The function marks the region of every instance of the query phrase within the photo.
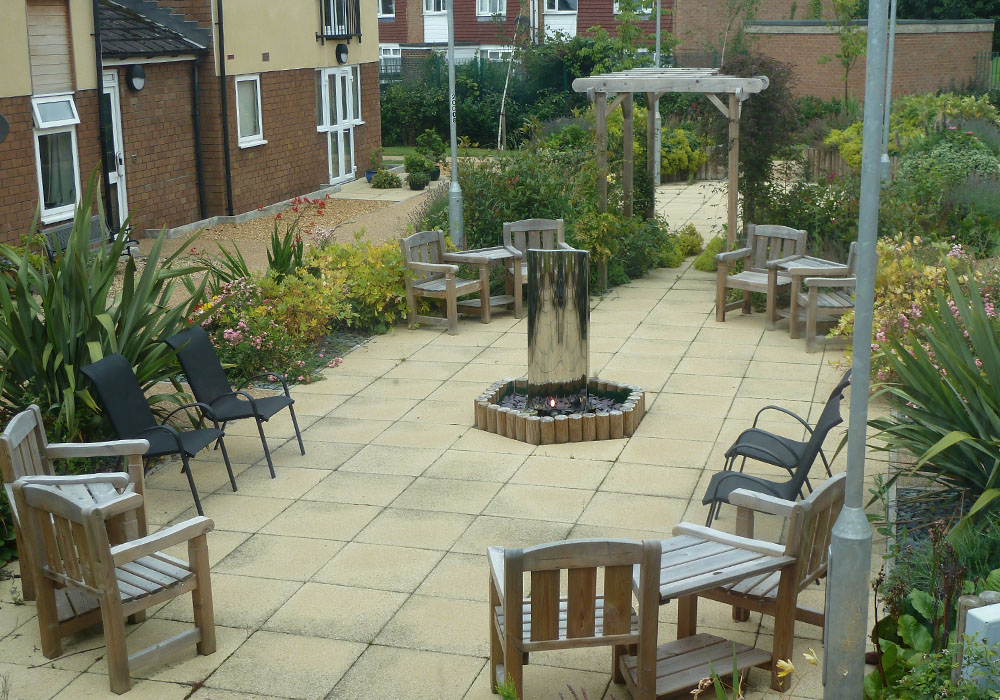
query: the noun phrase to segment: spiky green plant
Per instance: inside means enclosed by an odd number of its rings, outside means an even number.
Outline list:
[[[172,302],[177,280],[186,280],[198,267],[172,267],[180,252],[186,250],[194,237],[161,261],[162,235],[153,245],[142,273],[137,275],[135,261],[130,256],[125,263],[120,292],[113,295],[113,283],[128,236],[120,235],[107,247],[90,251],[91,204],[97,180],[94,176],[76,211],[73,228],[65,251],[52,263],[44,258],[32,260],[22,251],[0,245],[0,253],[16,266],[10,286],[0,283],[0,419],[4,419],[34,403],[39,404],[54,439],[73,440],[101,435],[100,412],[80,368],[118,351],[130,361],[144,390],[170,378],[174,370],[175,353],[159,340],[182,330],[203,296],[205,283],[191,286],[188,298],[178,305]],[[176,392],[149,398],[151,403],[178,398]]]

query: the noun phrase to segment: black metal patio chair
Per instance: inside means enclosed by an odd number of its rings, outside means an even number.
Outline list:
[[[207,333],[199,326],[194,326],[165,340],[170,347],[176,350],[181,366],[196,399],[210,407],[213,414],[222,424],[223,431],[229,422],[250,417],[255,419],[271,476],[275,479],[275,471],[262,424],[287,406],[293,424],[301,454],[306,454],[287,384],[278,372],[265,372],[250,378],[233,390]],[[255,398],[243,389],[251,382],[261,377],[278,377],[285,394]]]
[[[115,353],[81,369],[93,384],[107,416],[118,439],[146,439],[150,446],[143,456],[147,461],[152,458],[176,454],[180,456],[198,513],[204,515],[190,465],[190,458],[215,441],[219,442],[233,491],[238,490],[223,439],[224,433],[210,407],[198,401],[180,406],[166,416],[164,423],[181,410],[199,408],[202,416],[210,419],[215,427],[181,431],[170,425],[158,424],[128,360],[120,354]]]
[[[815,426],[811,427],[804,419],[785,408],[769,405],[760,410],[755,417],[753,427],[744,431],[727,451],[724,469],[713,475],[702,503],[710,506],[706,524],[710,526],[713,519],[717,517],[721,503],[728,503],[728,495],[736,489],[748,489],[792,501],[802,496],[803,485],[813,491],[807,476],[818,455],[821,459],[828,476],[832,476],[830,465],[821,447],[829,431],[844,421],[839,411],[844,392],[850,383],[850,369],[844,377],[833,389]],[[794,440],[756,427],[761,414],[769,410],[778,411],[793,418],[805,427],[809,437],[807,441]],[[778,482],[742,473],[748,458],[783,468],[789,472],[790,481]],[[741,458],[739,471],[733,471],[736,461]]]

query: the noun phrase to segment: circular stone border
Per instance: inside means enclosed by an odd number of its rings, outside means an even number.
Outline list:
[[[551,417],[542,417],[499,406],[499,401],[511,392],[527,393],[527,378],[521,377],[516,379],[506,378],[496,382],[474,400],[475,428],[530,444],[552,444],[614,439],[632,436],[645,414],[645,392],[639,387],[591,377],[588,381],[588,391],[600,394],[612,392],[626,394],[620,409],[607,412],[581,413]]]

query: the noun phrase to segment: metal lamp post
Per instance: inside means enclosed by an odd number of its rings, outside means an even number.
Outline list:
[[[654,159],[655,174],[653,184],[657,185],[661,184],[661,158],[662,136],[662,125],[661,116],[659,110],[659,100],[652,106],[647,106],[654,109],[654,123],[655,133],[654,138],[655,150],[653,155]],[[662,0],[657,0],[656,5],[656,31],[655,60],[656,69],[661,67],[661,22]]]
[[[888,183],[891,178],[890,158],[888,154],[890,133],[890,112],[893,68],[894,46],[896,27],[897,0],[891,0],[886,76],[885,99],[883,121],[882,152],[880,164],[881,168],[881,179],[883,183]]]
[[[448,66],[451,155],[451,181],[449,191],[449,232],[452,240],[458,249],[465,249],[463,226],[463,206],[462,193],[458,178],[457,151],[457,106],[455,82],[454,19],[454,0],[447,0],[448,44]]]
[[[879,167],[887,53],[888,0],[869,0],[869,9],[858,237],[859,246],[852,365],[852,384],[847,455],[847,478],[845,503],[832,532],[827,598],[824,677],[824,699],[829,700],[856,700],[863,697],[864,661],[868,628],[869,578],[871,563],[872,531],[865,514],[863,503],[866,436],[869,393],[879,195]]]

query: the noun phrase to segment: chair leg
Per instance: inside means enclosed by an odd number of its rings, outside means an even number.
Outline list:
[[[276,478],[276,476],[271,456],[263,429],[263,423],[260,418],[256,418],[257,426],[270,473],[272,479]]]
[[[107,595],[103,596],[101,602],[101,609],[111,691],[117,694],[122,694],[128,692],[131,686],[128,659],[128,653],[126,644],[122,605],[116,590],[114,597]]]
[[[305,455],[305,450],[296,416],[293,405],[289,404],[289,409],[291,418],[300,450],[301,455]]]
[[[726,304],[726,296],[727,286],[726,288],[727,274],[726,265],[723,263],[719,263],[717,270],[716,311],[716,322],[725,322]]]
[[[521,652],[508,639],[506,647],[504,651],[504,670],[507,678],[513,682],[517,698],[524,698],[523,687],[523,660]]]
[[[182,471],[186,474],[198,514],[203,517],[204,513],[193,477],[188,457],[186,454],[182,454]]]
[[[55,596],[55,591],[52,581],[43,576],[40,580],[35,582],[36,604],[37,615],[39,626],[42,653],[46,658],[53,659],[62,655],[61,635]]]
[[[193,568],[196,580],[196,587],[192,592],[194,623],[202,635],[197,645],[198,654],[207,655],[214,653],[216,649],[216,639],[213,604],[210,577],[210,568],[207,539],[207,535],[202,535],[194,538],[188,542],[189,563]]]
[[[28,548],[24,541],[19,526],[15,530],[15,540],[20,563],[21,593],[23,601],[32,601],[36,600],[36,594],[33,576],[32,567],[28,559]]]
[[[455,284],[454,279],[447,280],[446,301],[446,314],[448,326],[448,335],[457,335],[458,329],[457,293],[455,289]]]
[[[623,684],[626,680],[622,672],[620,659],[624,656],[628,654],[628,648],[624,645],[613,645],[611,657],[612,665],[612,679],[615,684]]]
[[[798,567],[794,565],[782,571],[775,603],[774,635],[772,659],[772,677],[771,688],[777,691],[783,691],[788,688],[790,677],[781,678],[777,676],[777,661],[782,660],[789,660],[792,654],[794,637],[794,630],[798,573]]]
[[[743,298],[742,313],[747,314],[752,314],[751,292],[747,291],[743,291]]]
[[[237,487],[232,469],[230,460],[224,442],[224,440],[221,436],[218,441],[221,445],[222,452],[230,481],[233,492],[237,491]]]
[[[813,287],[809,289],[808,299],[806,329],[806,349],[807,353],[815,353],[819,348],[819,343],[817,338],[818,292],[818,288]]]
[[[504,659],[504,654],[501,640],[494,620],[496,607],[502,604],[501,598],[496,590],[492,576],[488,574],[489,578],[489,612],[488,621],[490,632],[489,684],[492,693],[497,695],[497,668],[503,665]]]

